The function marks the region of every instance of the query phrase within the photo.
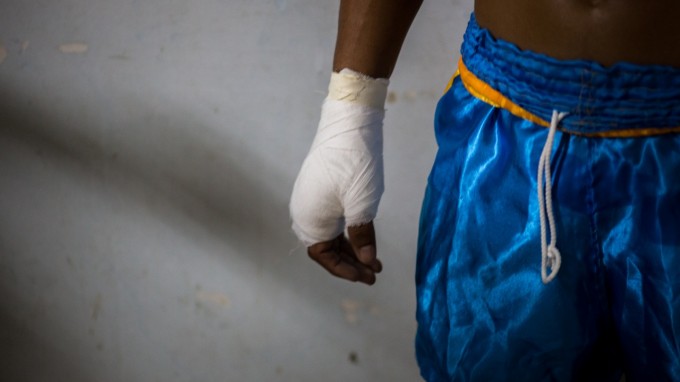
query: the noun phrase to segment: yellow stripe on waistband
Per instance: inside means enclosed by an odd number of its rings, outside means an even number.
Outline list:
[[[549,127],[550,123],[531,113],[514,103],[508,98],[474,75],[466,66],[461,58],[458,65],[458,69],[463,84],[470,94],[483,101],[495,107],[502,108],[508,111],[515,116],[525,119],[545,127]]]
[[[546,127],[550,127],[550,122],[543,119],[530,112],[513,102],[505,96],[477,77],[468,69],[461,58],[458,64],[458,69],[455,75],[451,79],[448,84],[446,90],[450,88],[456,76],[460,75],[463,85],[470,94],[484,102],[496,107],[504,109],[516,116],[542,126]],[[640,137],[676,133],[680,133],[680,126],[671,128],[648,128],[617,130],[588,133],[567,130],[560,128],[559,130],[569,134],[591,137],[608,138],[621,138]]]
[[[447,84],[444,90],[444,93],[447,93],[450,89],[451,88],[456,77],[458,77],[460,74],[460,69],[457,69],[456,71],[450,79]]]

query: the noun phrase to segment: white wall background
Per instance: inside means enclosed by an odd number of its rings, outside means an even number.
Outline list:
[[[419,379],[413,348],[415,301],[413,279],[419,207],[435,148],[431,118],[437,100],[453,70],[472,1],[426,1],[411,30],[392,81],[385,131],[387,188],[377,223],[379,253],[386,267],[375,286],[367,287],[334,279],[308,259],[289,229],[287,202],[295,176],[311,141],[329,76],[336,28],[337,1],[287,0],[60,0],[1,0],[0,11],[0,381],[413,381]]]

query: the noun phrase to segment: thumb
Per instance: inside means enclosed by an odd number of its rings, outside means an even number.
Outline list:
[[[351,226],[347,228],[349,241],[355,253],[358,260],[363,264],[369,267],[376,273],[382,271],[382,264],[377,258],[375,231],[372,221],[371,222],[356,226]]]

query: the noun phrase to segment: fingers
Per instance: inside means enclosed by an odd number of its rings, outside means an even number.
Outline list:
[[[376,277],[373,268],[359,261],[352,247],[344,236],[340,235],[335,240],[315,244],[308,248],[308,253],[309,257],[319,264],[334,276],[348,280],[362,282],[371,285],[375,283]]]
[[[348,227],[348,231],[349,241],[359,261],[372,269],[374,272],[379,273],[382,269],[382,264],[377,258],[376,240],[374,227],[372,221],[371,222],[357,226]]]

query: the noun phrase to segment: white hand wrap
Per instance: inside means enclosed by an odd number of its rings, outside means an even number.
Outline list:
[[[346,226],[354,226],[369,222],[375,218],[384,187],[382,152],[382,124],[384,116],[384,104],[389,81],[385,79],[374,79],[344,68],[340,73],[332,73],[328,96],[324,102],[316,136],[295,183],[290,204],[290,211],[293,222],[293,229],[301,241],[308,246],[319,242],[331,240],[341,234]]]

